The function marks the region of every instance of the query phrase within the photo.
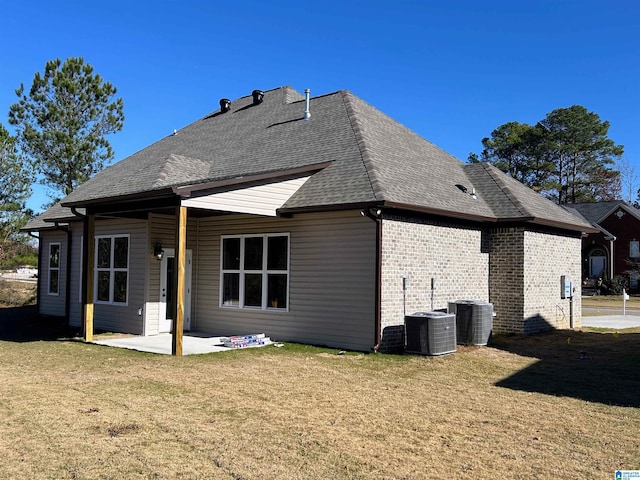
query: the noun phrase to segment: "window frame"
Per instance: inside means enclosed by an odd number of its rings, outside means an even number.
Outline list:
[[[290,265],[291,239],[290,232],[268,233],[220,235],[220,270],[219,307],[233,309],[259,311],[271,311],[288,312],[290,307]],[[286,262],[286,269],[268,269],[268,249],[270,237],[286,237],[287,241]],[[286,275],[286,281],[286,307],[274,307],[269,304],[268,291],[269,275]],[[248,238],[262,238],[262,269],[245,269],[245,245]],[[246,275],[261,275],[261,306],[245,305],[245,281]],[[224,268],[224,242],[229,239],[240,239],[240,249],[239,265],[237,269]],[[238,274],[238,304],[224,304],[224,280],[225,274]]]
[[[55,296],[59,296],[60,292],[60,278],[61,242],[52,242],[49,243],[47,267],[48,267],[48,275],[47,279],[48,284],[47,293],[49,295]],[[57,266],[53,267],[51,264],[52,254],[52,247],[57,247]],[[56,291],[51,291],[52,283],[51,284],[52,276],[52,272],[56,272],[57,278],[56,287],[57,287]]]
[[[638,240],[634,239],[629,241],[629,258],[640,258],[640,243]]]
[[[94,238],[94,286],[93,299],[95,304],[110,305],[128,307],[129,299],[130,273],[130,265],[131,243],[130,234],[112,234],[108,235],[96,235]],[[115,251],[114,246],[116,238],[127,238],[127,255],[126,268],[114,266],[114,261]],[[126,273],[126,302],[121,302],[114,301],[115,281],[116,273],[121,272]],[[110,239],[110,252],[109,267],[98,267],[99,255],[98,249],[99,241],[104,239]],[[100,272],[109,272],[109,301],[98,300],[98,280]]]

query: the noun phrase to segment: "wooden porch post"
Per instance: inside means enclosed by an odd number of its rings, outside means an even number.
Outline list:
[[[172,355],[181,356],[183,352],[183,336],[184,314],[185,296],[184,292],[185,288],[186,254],[186,236],[187,214],[187,208],[179,205],[176,209],[176,224],[174,280],[174,307],[172,335]]]
[[[84,340],[90,343],[93,339],[94,302],[93,304],[94,294],[94,284],[95,242],[94,238],[95,234],[95,214],[88,214],[86,220],[86,228],[84,238],[84,249],[86,257],[85,279],[86,291],[84,310]]]

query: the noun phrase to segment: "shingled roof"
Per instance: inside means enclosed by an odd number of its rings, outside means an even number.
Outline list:
[[[592,224],[597,224],[605,220],[605,218],[612,214],[617,208],[621,208],[627,212],[640,219],[640,210],[623,200],[614,200],[608,201],[570,204],[566,206],[574,210]]]
[[[262,103],[254,104],[251,95],[234,100],[228,113],[217,110],[104,170],[78,188],[61,202],[63,206],[83,207],[131,197],[148,197],[175,194],[182,189],[231,180],[241,184],[243,178],[274,178],[295,171],[313,171],[312,175],[282,207],[281,212],[293,212],[314,209],[347,208],[367,204],[394,207],[480,221],[518,221],[538,223],[579,231],[591,230],[589,223],[554,204],[488,164],[465,164],[349,92],[341,91],[312,98],[310,102],[311,118],[304,120],[305,98],[288,86],[265,91]]]

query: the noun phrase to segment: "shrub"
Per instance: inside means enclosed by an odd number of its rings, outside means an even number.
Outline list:
[[[614,276],[612,280],[605,279],[603,283],[604,287],[604,294],[609,295],[621,295],[624,289],[628,291],[629,287],[627,278],[623,276]]]

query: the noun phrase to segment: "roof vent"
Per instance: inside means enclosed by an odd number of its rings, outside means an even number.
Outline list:
[[[310,89],[306,88],[304,92],[305,92],[305,104],[304,119],[307,120],[309,119],[311,115],[310,110]]]
[[[262,103],[264,96],[264,92],[260,90],[253,90],[252,94],[253,100],[253,104],[256,105]]]
[[[221,112],[224,113],[225,113],[231,109],[231,101],[228,99],[224,98],[219,101],[220,105]]]

